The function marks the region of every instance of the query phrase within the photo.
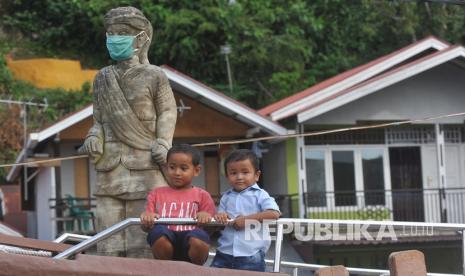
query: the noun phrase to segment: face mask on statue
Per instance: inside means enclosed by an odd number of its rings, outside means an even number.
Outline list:
[[[143,31],[134,36],[128,35],[111,35],[107,34],[106,45],[111,58],[114,60],[119,61],[130,59],[138,49],[133,49],[133,45],[135,38],[145,32]],[[147,38],[146,42],[149,40]]]

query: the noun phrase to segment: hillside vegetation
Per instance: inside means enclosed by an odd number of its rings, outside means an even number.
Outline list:
[[[40,90],[13,79],[5,66],[4,53],[11,53],[14,58],[49,57],[79,59],[86,68],[100,68],[110,63],[105,47],[105,31],[103,27],[103,16],[109,9],[119,6],[132,5],[142,10],[154,26],[154,37],[150,53],[151,62],[158,65],[167,64],[255,108],[259,108],[300,91],[331,76],[388,53],[429,35],[434,35],[449,42],[461,44],[465,41],[465,6],[422,1],[322,0],[183,0],[171,1],[135,0],[131,1],[101,0],[18,0],[12,1],[0,0],[0,54],[0,98],[29,99],[40,101],[46,96],[51,106],[46,110],[31,109],[30,131],[91,101],[88,85],[79,93],[69,93],[59,90]],[[21,144],[21,121],[18,110],[1,104],[0,163],[12,162]],[[222,45],[229,45],[232,50],[229,55],[234,87],[233,91],[229,92],[225,58],[220,51]]]

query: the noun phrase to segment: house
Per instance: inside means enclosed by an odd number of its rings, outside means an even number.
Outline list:
[[[298,194],[299,215],[303,217],[344,219],[388,219],[392,220],[465,223],[465,133],[464,129],[465,95],[465,47],[451,45],[434,37],[427,37],[392,53],[342,73],[261,109],[259,113],[298,133],[309,133],[317,131],[364,126],[459,113],[459,115],[401,125],[339,132],[291,139],[282,144],[282,150],[270,151],[264,155],[264,160],[270,160],[270,154],[287,156],[288,163],[281,165],[295,168],[287,170],[288,191]]]
[[[289,191],[295,201],[293,207],[297,209],[300,217],[337,219],[357,219],[465,223],[465,215],[465,48],[459,45],[455,46],[434,37],[428,37],[403,48],[337,75],[263,108],[259,113],[290,129],[294,129],[301,136],[276,144],[263,157],[264,162],[284,156],[281,166],[286,167],[287,187],[279,186],[269,188]],[[425,229],[413,228],[401,233],[398,241],[335,240],[299,242],[293,244],[306,263],[331,264],[371,268],[385,268],[388,264],[384,261],[391,252],[409,249],[420,249],[428,261],[428,271],[440,271],[444,273],[461,273],[461,260],[451,256],[462,256],[461,235],[434,232],[434,236],[425,237]],[[433,120],[419,120],[404,125],[394,122],[439,117]],[[324,130],[327,134],[311,135]],[[376,125],[380,127],[360,129],[364,127]]]
[[[269,135],[284,135],[288,133],[287,129],[244,105],[168,66],[161,66],[167,76],[173,89],[179,112],[174,137],[174,143],[187,143],[212,142]],[[75,158],[71,159],[28,167],[26,185],[22,172],[23,168],[19,166],[12,167],[6,179],[11,180],[22,176],[22,203],[23,209],[28,210],[28,236],[46,240],[54,239],[63,227],[58,220],[65,215],[55,208],[67,195],[85,199],[91,198],[95,187],[95,171],[87,158]],[[27,160],[39,160],[45,158],[78,156],[77,149],[82,145],[88,130],[92,125],[93,106],[88,105],[38,132],[30,134],[26,149],[22,151],[18,157],[17,162],[24,160],[27,152]],[[213,146],[198,147],[201,152],[201,165],[203,169],[201,175],[195,179],[195,184],[206,189],[215,197],[219,197],[220,193],[229,187],[222,173],[221,161],[228,148],[224,146]],[[265,186],[270,184],[263,182]]]

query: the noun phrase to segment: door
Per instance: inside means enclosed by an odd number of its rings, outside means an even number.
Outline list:
[[[465,197],[465,191],[461,182],[461,172],[460,168],[461,166],[460,149],[460,145],[446,145],[445,148],[446,185],[444,201],[445,213],[446,215],[445,222],[452,223],[464,223],[465,219],[465,205],[464,201]]]
[[[393,203],[393,215],[395,221],[424,221],[423,189],[422,180],[421,158],[420,147],[393,147],[389,149],[391,180]]]
[[[424,208],[425,210],[425,222],[434,222],[438,223],[442,221],[443,214],[442,216],[441,212],[444,198],[440,194],[439,184],[438,179],[438,171],[437,148],[435,144],[431,144],[427,145],[422,145],[421,155],[422,161],[423,183]]]

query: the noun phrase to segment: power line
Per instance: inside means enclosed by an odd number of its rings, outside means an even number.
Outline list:
[[[0,103],[11,104],[24,105],[33,106],[37,106],[44,107],[44,109],[47,109],[48,107],[48,102],[46,98],[44,98],[44,103],[39,103],[31,102],[31,100],[27,101],[19,101],[8,99],[9,100],[0,99]]]
[[[0,99],[0,103],[8,104],[9,105],[13,104],[20,105],[21,107],[21,115],[23,118],[23,145],[24,155],[27,160],[27,149],[26,151],[27,143],[27,107],[30,106],[34,106],[43,107],[45,111],[48,107],[48,102],[46,98],[44,98],[44,103],[36,103],[31,101],[31,100],[26,101],[22,101],[12,100],[11,98],[6,100],[4,99]],[[25,164],[23,169],[24,187],[24,192],[25,200],[28,200],[28,188],[27,190],[28,177],[27,164]]]
[[[220,142],[222,141],[207,143],[192,144],[197,147],[217,145],[235,144],[252,142],[268,140],[279,139],[283,139],[301,137],[313,136],[350,131],[357,130],[371,129],[376,128],[380,128],[392,126],[397,126],[407,124],[422,122],[430,121],[447,118],[460,116],[464,116],[465,112],[460,112],[462,113],[457,113],[435,116],[419,119],[407,120],[373,125],[342,128],[304,133],[290,134],[287,135],[269,136],[255,138],[245,139],[226,141]]]
[[[465,112],[458,113],[455,113],[443,115],[433,116],[425,118],[400,121],[373,125],[360,126],[343,128],[320,131],[283,135],[276,135],[253,138],[213,142],[192,144],[192,146],[198,147],[213,146],[237,144],[268,140],[279,140],[291,138],[313,136],[323,135],[333,133],[345,132],[349,131],[370,129],[404,125],[407,124],[424,122],[460,116],[465,116]],[[0,168],[18,166],[25,166],[35,164],[39,164],[83,158],[87,158],[87,155],[75,155],[77,156],[72,156],[57,158],[35,161],[0,165]]]

